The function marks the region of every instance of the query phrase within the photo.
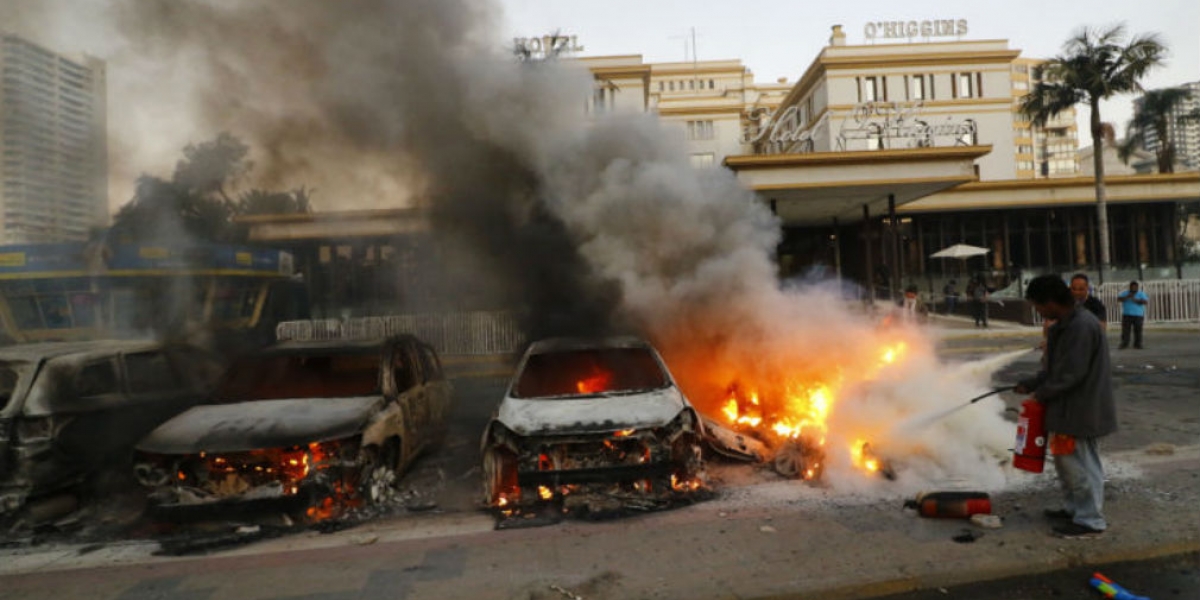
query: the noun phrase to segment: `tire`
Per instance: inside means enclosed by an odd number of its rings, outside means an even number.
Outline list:
[[[359,472],[359,494],[367,504],[376,506],[386,504],[396,499],[397,495],[397,485],[399,478],[396,468],[396,453],[398,444],[393,441],[386,444],[382,449],[378,447],[369,447],[364,452],[365,456]]]

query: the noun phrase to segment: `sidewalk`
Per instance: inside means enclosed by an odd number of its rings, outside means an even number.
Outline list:
[[[606,522],[568,521],[547,527],[493,531],[491,517],[482,513],[410,516],[391,519],[328,535],[310,533],[268,541],[207,557],[163,558],[152,556],[153,543],[134,543],[103,549],[65,548],[52,552],[0,551],[0,597],[30,599],[98,599],[185,598],[189,600],[275,598],[318,600],[369,598],[577,599],[854,598],[1048,571],[1081,564],[1096,565],[1200,550],[1196,508],[1200,494],[1200,446],[1189,446],[1163,456],[1139,450],[1105,457],[1113,467],[1106,508],[1112,527],[1101,539],[1061,540],[1048,535],[1049,525],[1039,513],[1058,495],[1051,475],[1018,474],[1032,483],[1026,489],[993,497],[994,511],[1006,520],[1002,530],[981,530],[962,520],[925,520],[902,508],[900,498],[881,500],[829,495],[825,490],[790,480],[726,490],[717,499],[677,510]],[[950,539],[967,529],[983,535],[973,543],[957,543]]]

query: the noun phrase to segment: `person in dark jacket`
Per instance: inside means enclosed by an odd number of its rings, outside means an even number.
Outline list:
[[[1063,509],[1045,511],[1048,517],[1071,521],[1053,528],[1057,536],[1069,538],[1092,537],[1104,532],[1108,525],[1102,513],[1104,474],[1098,451],[1098,439],[1117,430],[1107,338],[1099,322],[1091,312],[1076,303],[1067,284],[1058,275],[1044,275],[1031,280],[1025,295],[1042,317],[1057,322],[1047,330],[1047,347],[1044,367],[1034,378],[1023,381],[1014,389],[1019,393],[1029,393],[1045,406],[1045,422],[1056,469],[1064,495]]]
[[[1105,304],[1093,295],[1092,295],[1088,276],[1083,273],[1076,273],[1072,278],[1070,282],[1070,290],[1076,302],[1095,315],[1099,321],[1102,327],[1106,332],[1108,319]]]

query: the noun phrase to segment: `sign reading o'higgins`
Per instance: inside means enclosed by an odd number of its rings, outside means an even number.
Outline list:
[[[901,39],[960,36],[965,35],[968,30],[967,21],[963,19],[941,19],[937,20],[884,21],[868,22],[864,27],[864,35],[866,39]]]

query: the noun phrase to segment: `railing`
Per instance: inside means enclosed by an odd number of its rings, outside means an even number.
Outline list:
[[[1145,322],[1165,322],[1172,323],[1200,321],[1200,280],[1158,280],[1141,282],[1138,288],[1149,297],[1146,313]],[[1117,298],[1120,293],[1128,289],[1128,283],[1105,283],[1095,289],[1094,294],[1105,305],[1108,322],[1119,324],[1122,316],[1121,305]],[[1034,324],[1041,324],[1041,317],[1034,312]]]
[[[404,333],[411,334],[433,346],[442,355],[487,355],[516,353],[524,347],[525,339],[514,315],[507,312],[467,312],[469,313],[417,314],[352,318],[344,320],[328,319],[280,322],[276,329],[277,340],[315,341],[324,340],[381,338]]]

